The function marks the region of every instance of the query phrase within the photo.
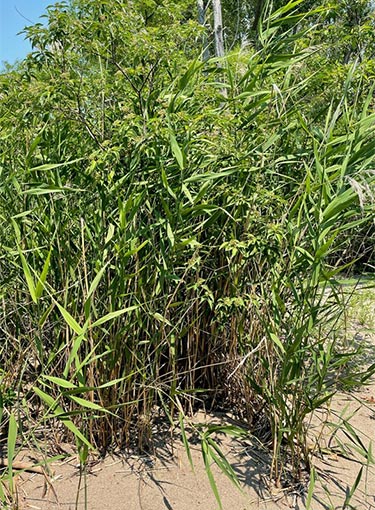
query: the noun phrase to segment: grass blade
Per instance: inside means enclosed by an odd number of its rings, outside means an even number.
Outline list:
[[[7,442],[7,448],[8,470],[9,484],[11,495],[14,491],[13,478],[13,461],[15,454],[15,449],[17,437],[18,429],[17,422],[15,417],[13,413],[11,413],[9,421],[8,435]]]

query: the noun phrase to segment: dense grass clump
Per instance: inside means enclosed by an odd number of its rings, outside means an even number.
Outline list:
[[[200,63],[194,43],[201,30],[194,23],[180,24],[185,11],[176,8],[171,16],[160,6],[161,27],[144,25],[140,14],[124,12],[115,1],[98,23],[90,10],[49,10],[49,26],[29,28],[29,36],[38,42],[39,52],[2,77],[2,133],[0,203],[1,239],[1,402],[4,424],[11,415],[29,432],[45,418],[76,436],[80,444],[101,448],[130,446],[135,439],[140,449],[150,446],[155,409],[162,410],[171,421],[202,405],[229,406],[260,435],[269,439],[275,456],[271,475],[280,480],[285,459],[281,445],[288,445],[288,458],[297,477],[301,462],[310,463],[305,436],[306,418],[333,395],[345,357],[336,350],[337,327],[342,308],[340,294],[334,291],[335,278],[361,255],[356,248],[366,244],[365,256],[370,260],[367,238],[350,246],[351,235],[359,230],[373,236],[374,126],[370,95],[360,101],[348,99],[353,70],[349,65],[340,99],[334,99],[317,119],[302,101],[309,86],[308,62],[312,50],[297,47],[304,34],[294,29],[279,31],[285,8],[274,13],[261,29],[261,48],[231,55],[218,69],[214,61]],[[371,372],[345,375],[346,385],[369,376]],[[96,34],[95,42],[87,39],[88,25]],[[140,29],[144,45],[137,43]]]

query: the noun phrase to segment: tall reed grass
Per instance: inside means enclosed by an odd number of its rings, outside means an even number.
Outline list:
[[[371,93],[363,102],[348,100],[353,68],[349,68],[341,99],[328,105],[325,117],[311,122],[312,115],[302,98],[310,83],[305,64],[313,50],[298,50],[299,33],[292,29],[280,33],[281,20],[293,12],[290,4],[270,16],[261,33],[262,48],[229,57],[221,68],[226,80],[217,82],[215,62],[190,61],[182,72],[169,67],[173,80],[165,81],[167,63],[145,62],[153,71],[145,79],[141,96],[132,92],[141,72],[136,66],[132,83],[124,56],[114,56],[104,43],[99,50],[82,45],[80,60],[72,60],[71,81],[62,86],[56,76],[65,71],[59,54],[48,57],[45,64],[30,61],[20,70],[1,77],[8,83],[0,113],[5,120],[1,161],[0,210],[1,232],[1,395],[2,423],[14,435],[16,420],[20,432],[37,435],[38,424],[46,420],[64,435],[75,436],[83,452],[92,447],[102,450],[136,444],[141,450],[151,447],[155,409],[162,410],[172,422],[201,406],[231,406],[253,432],[270,444],[274,455],[271,476],[280,482],[287,461],[298,478],[303,463],[308,466],[310,459],[306,441],[306,418],[334,395],[343,365],[351,354],[336,351],[336,328],[344,306],[335,287],[335,277],[348,266],[340,264],[343,238],[374,220],[374,117]],[[90,88],[92,75],[77,79],[84,65],[95,68],[94,86]],[[374,365],[364,374],[344,378],[357,384],[375,371]],[[104,86],[98,98],[97,84]],[[219,93],[225,85],[227,97]]]

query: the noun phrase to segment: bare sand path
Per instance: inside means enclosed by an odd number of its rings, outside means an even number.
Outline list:
[[[103,461],[91,464],[87,478],[87,509],[92,510],[214,510],[218,507],[205,472],[199,445],[192,445],[191,450],[195,471],[191,470],[182,442],[176,439],[173,450],[169,444],[160,445],[154,455],[140,457],[123,455],[109,456]],[[242,487],[242,493],[238,491],[227,477],[213,465],[212,470],[219,489],[224,510],[271,510],[289,508],[299,510],[306,509],[307,487],[302,485],[291,490],[282,490],[270,487],[267,480],[270,464],[270,458],[250,442],[231,439],[223,435],[217,437],[222,449],[234,467]],[[350,445],[351,441],[342,433],[336,438],[330,428],[322,438],[322,452],[314,458],[317,474],[317,478],[311,510],[331,509],[341,509],[365,460],[359,453],[356,459],[345,458],[339,444]],[[20,508],[45,510],[85,508],[85,497],[84,480],[81,480],[78,505],[76,507],[76,497],[79,485],[79,468],[76,455],[72,455],[67,461],[54,463],[53,468],[55,475],[47,483],[41,474],[25,473],[19,476],[17,483]],[[356,428],[365,448],[375,439],[375,405],[371,400],[375,395],[375,384],[354,395],[341,394],[336,397],[331,408],[332,423],[340,420],[339,416],[350,418],[349,423]],[[363,467],[361,481],[347,508],[362,510],[375,510],[375,466]],[[207,416],[207,420],[216,420],[211,416]],[[348,456],[353,457],[353,448]]]

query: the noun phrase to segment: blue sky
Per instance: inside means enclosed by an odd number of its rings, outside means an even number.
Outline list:
[[[46,6],[54,4],[56,0],[0,0],[0,68],[5,60],[6,61],[13,64],[17,59],[22,59],[32,50],[28,42],[24,40],[24,35],[17,35],[24,27],[39,22],[44,22],[38,18],[46,12]]]

